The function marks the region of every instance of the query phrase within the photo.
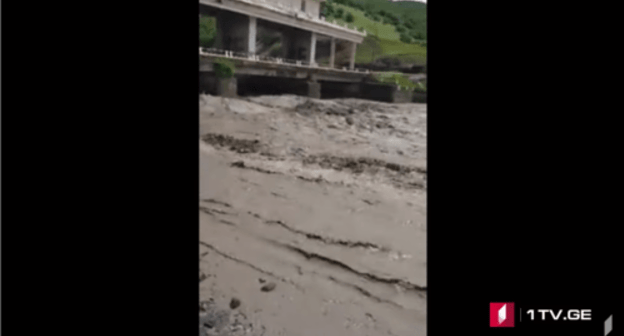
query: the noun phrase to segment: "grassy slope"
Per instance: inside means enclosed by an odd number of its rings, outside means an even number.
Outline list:
[[[415,28],[418,31],[426,37],[427,35],[426,29],[427,15],[426,16],[427,9],[426,4],[418,2],[412,2],[408,1],[400,2],[392,2],[385,0],[353,0],[357,3],[359,3],[375,12],[382,10],[392,13],[399,17],[405,17],[410,18],[418,22]]]
[[[354,17],[353,25],[357,27],[362,27],[370,34],[380,37],[381,54],[384,56],[396,56],[403,61],[411,63],[426,64],[426,48],[415,44],[409,44],[399,41],[400,34],[396,31],[393,25],[376,22],[364,16],[364,13],[360,10],[338,4],[334,4],[336,9],[341,8],[346,12],[350,12]],[[356,55],[356,63],[367,63],[373,61],[371,48],[368,44],[363,44],[358,47]],[[337,19],[336,21],[342,24],[347,24],[343,19]]]
[[[367,6],[376,10],[384,10],[392,13],[398,16],[406,15],[411,18],[421,21],[426,22],[426,4],[419,2],[403,1],[405,2],[392,2],[385,0],[355,0],[362,4],[366,7]]]
[[[338,4],[334,4],[336,9],[341,8],[346,12],[350,12],[354,16],[354,20],[352,24],[359,28],[361,27],[365,29],[369,34],[373,34],[383,39],[392,40],[399,40],[399,33],[397,33],[393,25],[388,24],[384,24],[381,22],[376,22],[370,19],[365,17],[363,12],[357,9]],[[337,22],[344,25],[347,22],[343,19],[336,19]]]

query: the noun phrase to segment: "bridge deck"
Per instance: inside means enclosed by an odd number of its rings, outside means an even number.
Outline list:
[[[237,67],[237,73],[245,75],[271,76],[297,78],[306,78],[311,77],[318,80],[343,81],[346,82],[358,82],[368,79],[372,79],[373,72],[368,70],[358,69],[351,70],[346,68],[342,69],[322,66],[317,64],[310,64],[307,62],[281,59],[266,57],[261,57],[228,51],[202,50],[200,47],[200,54],[201,58],[200,67],[200,71],[205,71],[210,72],[214,70],[212,64],[216,59],[225,58],[232,60]]]

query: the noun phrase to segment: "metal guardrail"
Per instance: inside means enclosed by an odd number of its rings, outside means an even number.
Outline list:
[[[200,47],[199,54],[207,56],[220,56],[226,58],[247,60],[270,63],[304,67],[309,68],[318,68],[339,71],[365,73],[367,74],[372,73],[367,69],[354,68],[354,70],[347,69],[346,67],[339,68],[322,65],[317,63],[313,64],[309,62],[301,60],[297,60],[264,56],[243,52],[237,52],[228,50],[224,50],[212,48],[204,48]]]

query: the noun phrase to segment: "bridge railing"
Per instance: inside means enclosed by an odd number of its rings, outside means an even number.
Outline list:
[[[355,68],[353,71],[345,67],[331,67],[328,65],[324,65],[316,63],[313,64],[307,61],[265,56],[258,55],[244,52],[237,52],[228,50],[224,50],[212,48],[204,48],[200,47],[200,55],[220,56],[225,58],[242,59],[248,60],[291,65],[312,68],[320,68],[351,72],[371,73],[368,69]]]
[[[347,24],[343,25],[334,20],[328,21],[324,18],[312,15],[309,13],[305,13],[297,10],[297,7],[293,7],[280,2],[275,3],[274,1],[260,0],[235,0],[242,2],[254,5],[263,7],[267,9],[291,16],[292,15],[300,19],[303,19],[307,21],[311,21],[319,24],[332,27],[338,29],[347,30],[356,33],[367,35],[367,31],[359,31],[355,29],[350,28]]]

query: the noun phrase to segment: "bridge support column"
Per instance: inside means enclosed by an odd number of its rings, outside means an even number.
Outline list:
[[[335,58],[335,54],[336,42],[334,37],[331,37],[330,48],[330,55],[329,64],[331,68],[334,68]]]
[[[355,62],[355,57],[357,44],[354,42],[352,42],[351,46],[350,63],[349,68],[350,70],[354,70]]]
[[[319,82],[313,81],[309,81],[305,84],[307,84],[307,96],[311,98],[321,99],[321,85]]]
[[[248,45],[247,50],[249,54],[254,55],[255,55],[256,49],[256,39],[257,25],[257,21],[256,17],[250,16],[249,17],[249,24],[248,41]]]
[[[316,34],[315,32],[311,32],[311,41],[309,57],[309,62],[311,65],[315,64],[316,44]]]
[[[413,98],[413,93],[411,90],[403,89],[402,90],[396,87],[393,89],[392,96],[392,102],[395,103],[411,103]]]
[[[237,81],[235,77],[230,78],[217,78],[217,95],[224,97],[231,98],[237,98]]]

